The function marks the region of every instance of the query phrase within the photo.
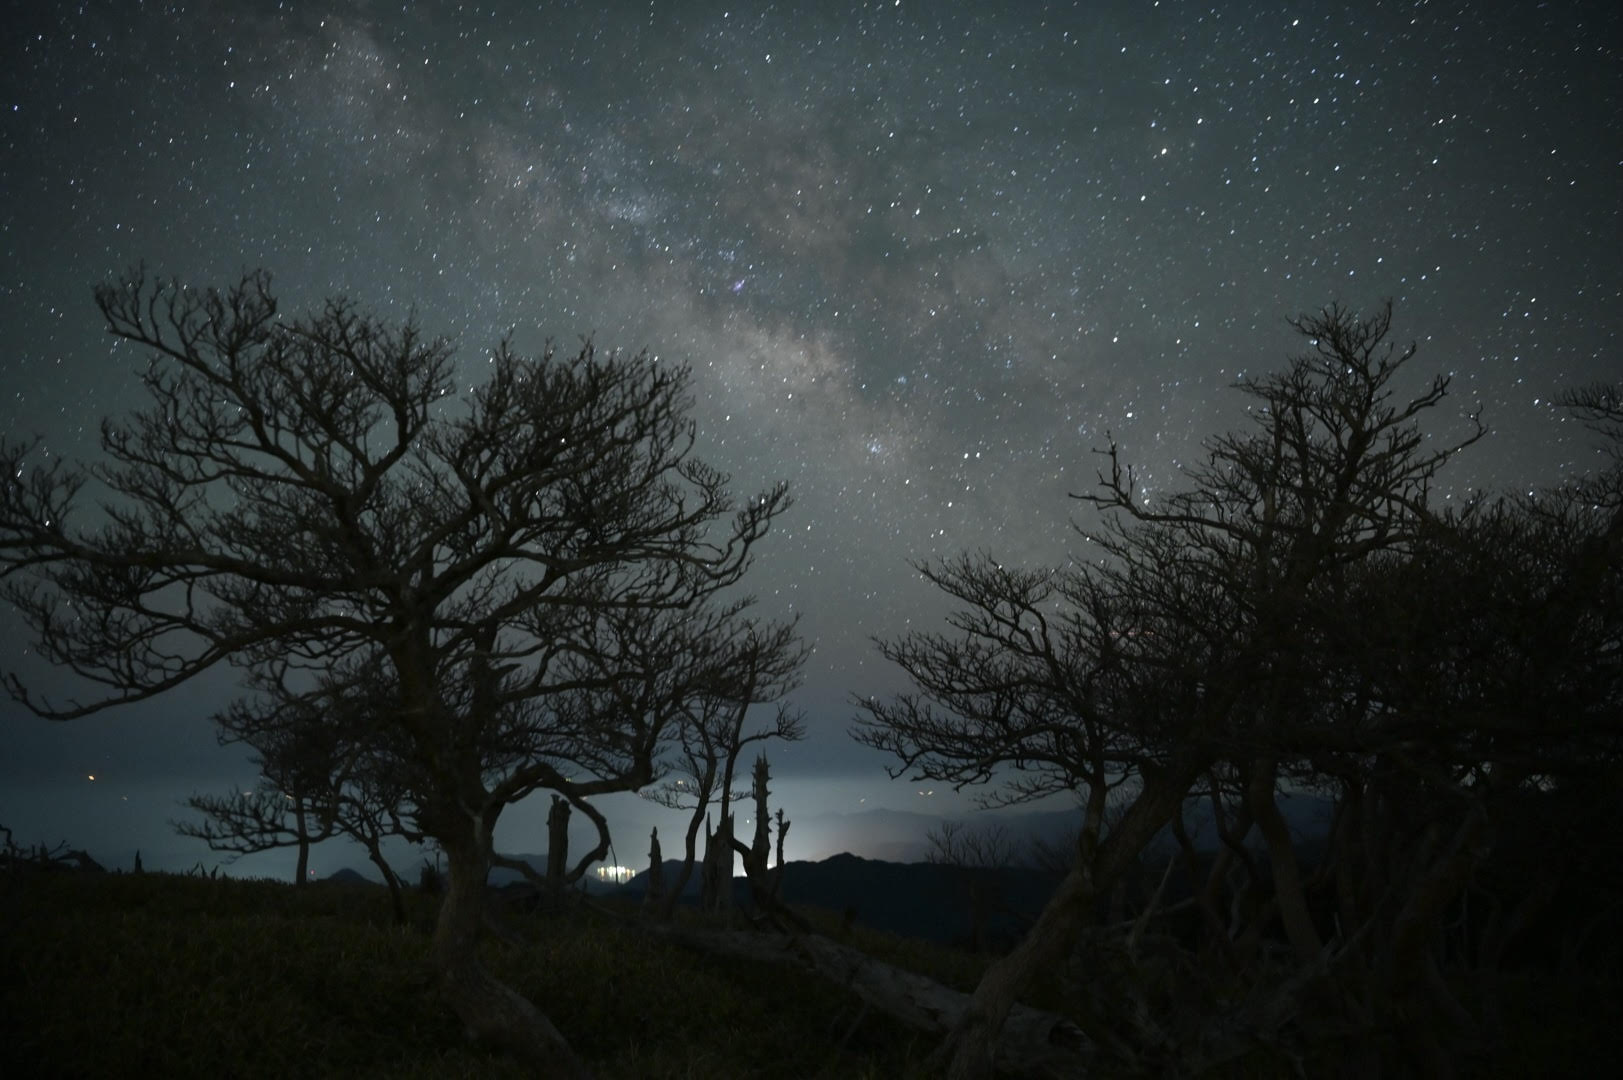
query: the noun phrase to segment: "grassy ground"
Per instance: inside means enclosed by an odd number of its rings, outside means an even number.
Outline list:
[[[498,1077],[526,1075],[510,1061],[469,1046],[436,992],[426,953],[432,902],[413,896],[415,928],[391,926],[387,897],[378,887],[319,884],[300,889],[278,882],[199,879],[166,875],[59,874],[0,875],[0,1074],[12,1076],[259,1076]],[[605,1077],[909,1077],[929,1047],[881,1016],[862,1012],[856,999],[813,978],[716,959],[653,941],[607,919],[536,916],[513,920],[530,945],[520,948],[491,944],[486,963],[545,1010],[586,1060]],[[945,968],[964,966],[953,954],[937,950]],[[963,984],[974,973],[937,970]],[[893,942],[891,952],[921,951]]]
[[[0,874],[0,1077],[515,1077],[528,1075],[510,1059],[471,1047],[438,992],[426,954],[435,901],[411,895],[412,926],[395,927],[382,887],[204,879],[169,875],[63,874]],[[604,1078],[923,1078],[920,1062],[934,1046],[816,977],[703,955],[651,939],[611,917],[580,914],[508,918],[527,945],[488,944],[487,964],[547,1012],[583,1058]],[[1499,1050],[1465,1066],[1466,1076],[1580,1075],[1591,1052],[1615,1042],[1614,994],[1518,978],[1503,986],[1506,1027]],[[964,990],[973,989],[985,962],[956,950],[857,930],[851,943],[882,959]],[[1223,1076],[1266,1078],[1291,1074],[1264,1055],[1226,1067]],[[1032,1004],[1074,1014],[1056,981],[1044,978],[1029,997]]]

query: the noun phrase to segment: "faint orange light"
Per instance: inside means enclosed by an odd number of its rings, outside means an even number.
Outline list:
[[[96,780],[94,774],[88,774],[88,780],[92,781]]]

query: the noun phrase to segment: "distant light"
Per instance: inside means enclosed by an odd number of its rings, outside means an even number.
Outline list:
[[[87,779],[91,781],[95,780],[95,774],[88,774]]]

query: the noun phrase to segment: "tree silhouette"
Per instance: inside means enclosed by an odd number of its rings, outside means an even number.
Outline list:
[[[1481,437],[1480,425],[1455,444],[1428,445],[1417,419],[1443,399],[1448,381],[1440,377],[1409,398],[1395,397],[1395,377],[1415,353],[1390,342],[1391,306],[1364,320],[1337,306],[1291,322],[1309,345],[1284,371],[1237,386],[1252,402],[1253,429],[1211,439],[1205,463],[1188,470],[1186,489],[1152,503],[1111,444],[1095,491],[1078,497],[1105,512],[1105,527],[1082,533],[1088,554],[1066,568],[1026,570],[1004,566],[987,553],[920,567],[925,577],[960,603],[948,633],[917,632],[879,646],[917,688],[892,700],[866,700],[854,737],[899,759],[894,774],[962,785],[1001,782],[985,799],[994,805],[1075,791],[1085,806],[1073,866],[1025,939],[988,969],[942,1056],[952,1077],[990,1076],[994,1041],[1011,1004],[1039,969],[1067,951],[1158,830],[1180,815],[1185,799],[1226,770],[1274,855],[1275,895],[1292,944],[1304,953],[1314,940],[1274,798],[1283,765],[1325,726],[1319,680],[1332,657],[1344,579],[1359,566],[1415,543],[1432,520],[1425,503],[1430,481],[1456,451]],[[1229,1026],[1249,1037],[1301,988],[1289,983]],[[1145,1032],[1157,1052],[1169,1041]],[[1106,827],[1112,798],[1121,808]]]
[[[661,919],[670,919],[691,875],[697,852],[697,837],[712,805],[717,805],[723,825],[706,850],[707,907],[720,901],[723,887],[730,896],[731,867],[736,849],[731,841],[732,802],[742,794],[734,785],[744,747],[775,738],[794,742],[804,737],[804,721],[799,712],[783,705],[780,700],[794,688],[807,652],[796,636],[796,623],[759,624],[752,622],[719,665],[728,677],[694,699],[678,730],[671,756],[673,777],[645,793],[652,801],[689,814],[680,869],[664,893],[658,912]],[[752,727],[746,726],[751,708],[759,704],[777,704],[771,722]]]
[[[32,695],[14,671],[4,679],[14,697],[42,716],[64,720],[171,691],[223,662],[250,670],[269,700],[372,702],[329,714],[334,725],[354,724],[411,802],[415,828],[442,848],[449,866],[432,952],[448,997],[470,1034],[511,1049],[554,1076],[584,1072],[564,1038],[536,1007],[487,973],[477,957],[494,828],[503,808],[542,788],[557,791],[579,809],[590,796],[644,786],[687,700],[716,679],[712,658],[724,654],[746,602],[715,597],[744,576],[752,548],[789,501],[782,485],[735,506],[725,475],[694,458],[686,369],[643,354],[520,355],[501,341],[468,390],[458,394],[450,345],[424,336],[413,320],[391,327],[339,298],[302,317],[280,317],[268,274],[253,271],[225,291],[154,281],[139,269],[95,291],[108,331],[147,353],[146,406],[101,426],[102,463],[75,468],[14,441],[1,446],[0,536],[6,598],[30,625],[40,655],[102,689],[98,699],[59,703]],[[93,508],[82,505],[91,484],[104,493]]]
[[[287,694],[282,679],[250,676],[249,684],[262,686],[262,696],[238,700],[215,717],[222,745],[243,744],[254,750],[253,762],[262,772],[259,789],[225,796],[199,794],[189,797],[184,805],[202,815],[202,820],[174,823],[179,834],[204,840],[212,849],[241,855],[287,846],[297,847],[295,883],[306,881],[310,846],[337,835],[345,835],[362,845],[388,887],[397,923],[406,921],[402,881],[382,852],[382,843],[391,835],[419,844],[425,838],[413,828],[414,805],[400,778],[397,759],[380,738],[379,716],[356,716],[356,709],[371,709],[387,696],[381,687],[365,698],[333,696],[324,691],[322,679],[303,695]]]

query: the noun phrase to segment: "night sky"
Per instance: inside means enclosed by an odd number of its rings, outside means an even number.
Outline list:
[[[1279,368],[1299,342],[1284,319],[1337,300],[1365,311],[1392,297],[1397,335],[1420,342],[1412,380],[1449,372],[1453,392],[1429,422],[1440,440],[1478,406],[1493,433],[1446,472],[1438,495],[1547,485],[1598,463],[1592,440],[1550,404],[1566,388],[1623,373],[1623,6],[1600,3],[884,3],[860,5],[261,3],[135,4],[11,4],[0,53],[0,404],[6,436],[44,435],[51,455],[94,455],[97,421],[135,401],[138,356],[111,348],[90,299],[92,286],[137,261],[195,284],[229,284],[246,268],[269,268],[286,312],[335,293],[454,338],[470,379],[504,332],[528,352],[585,336],[692,366],[702,456],[732,473],[740,495],[787,479],[797,503],[761,547],[748,583],[767,615],[798,613],[815,650],[799,694],[813,737],[772,754],[790,819],[879,807],[945,813],[961,804],[884,776],[886,759],[849,741],[850,695],[899,689],[870,638],[937,624],[943,609],[908,563],[983,547],[1008,563],[1062,563],[1079,545],[1071,528],[1108,432],[1156,491],[1173,489],[1205,436],[1246,423],[1236,378]],[[218,858],[166,828],[186,793],[254,782],[242,751],[217,748],[208,715],[233,693],[228,672],[154,702],[61,726],[0,704],[0,821],[25,841],[70,841],[113,863],[181,868]],[[655,809],[630,798],[613,803],[620,861],[640,861]],[[16,618],[0,611],[0,664],[60,692],[72,684],[32,665]],[[541,851],[540,810],[512,810],[498,839],[510,850]],[[292,856],[243,861],[245,872],[279,872]],[[317,849],[321,872],[361,859]]]

